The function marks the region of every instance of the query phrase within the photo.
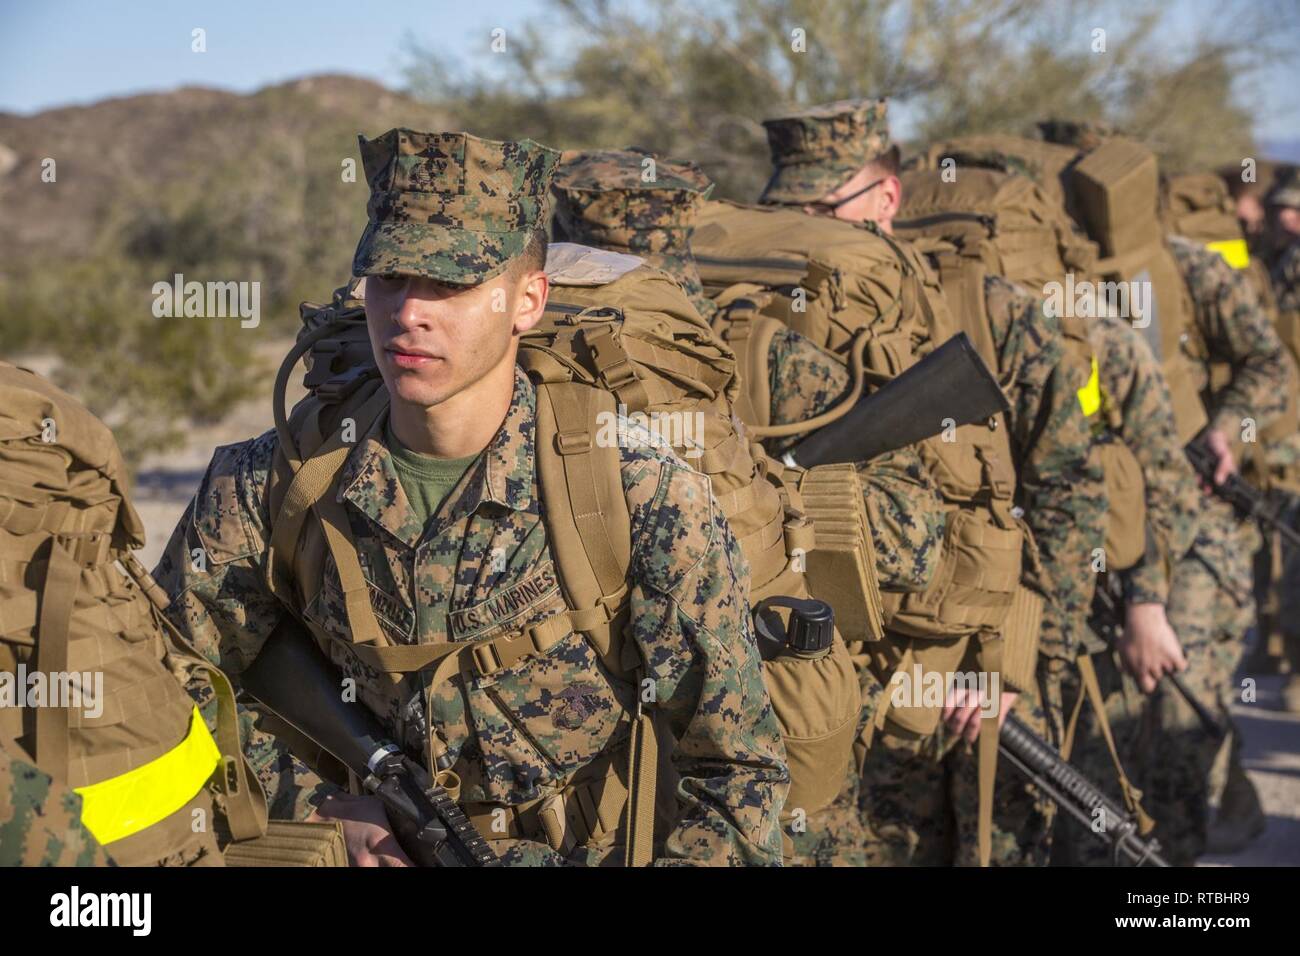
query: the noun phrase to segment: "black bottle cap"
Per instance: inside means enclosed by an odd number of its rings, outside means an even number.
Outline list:
[[[786,630],[786,642],[795,652],[812,653],[828,650],[832,646],[834,631],[834,613],[832,607],[825,602],[814,599],[800,599],[784,596],[775,596],[761,601],[754,611],[759,615],[769,607],[785,607],[792,610]]]

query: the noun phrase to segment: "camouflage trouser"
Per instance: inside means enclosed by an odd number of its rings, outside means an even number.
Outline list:
[[[876,733],[863,764],[859,804],[860,817],[865,833],[865,855],[870,866],[943,866],[951,862],[947,848],[949,827],[946,770],[938,752],[938,734],[923,737],[890,731],[888,726]]]
[[[844,787],[831,806],[801,819],[788,820],[782,827],[785,840],[784,866],[865,866],[868,862],[865,852],[865,832],[858,812],[859,776],[855,767],[851,764],[847,769]]]
[[[1273,535],[1266,538],[1264,547],[1257,553],[1255,561],[1258,641],[1262,642],[1262,652],[1271,657],[1281,656],[1292,674],[1300,674],[1300,550]],[[1282,518],[1294,527],[1300,527],[1300,502],[1294,502]]]
[[[978,748],[952,737],[941,724],[936,732],[926,737],[880,731],[863,765],[860,807],[867,837],[867,856],[872,865],[976,865],[978,861]],[[1000,759],[995,782],[992,865],[1044,865],[1049,851],[1054,805],[1029,785],[1017,769]],[[1012,711],[1035,732],[1057,746],[1062,728],[1059,687],[1059,663],[1040,658],[1038,695],[1020,693]]]
[[[1194,712],[1171,687],[1161,685],[1146,709],[1139,739],[1136,771],[1146,810],[1157,822],[1156,834],[1170,863],[1189,866],[1203,851],[1212,808],[1226,781],[1228,761],[1219,757],[1221,749],[1240,748],[1228,704],[1237,691],[1231,680],[1243,652],[1245,634],[1253,621],[1254,609],[1250,587],[1251,555],[1242,549],[1220,548],[1213,568],[1202,556],[1199,547],[1174,566],[1168,609],[1169,620],[1182,643],[1188,666],[1181,679],[1230,733],[1221,745],[1203,731]],[[1222,529],[1211,528],[1210,533],[1229,539]]]

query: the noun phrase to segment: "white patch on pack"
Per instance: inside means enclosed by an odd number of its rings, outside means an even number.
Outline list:
[[[575,243],[562,242],[549,244],[545,270],[551,283],[560,286],[601,286],[615,281],[643,264],[645,260],[636,256],[590,247]]]

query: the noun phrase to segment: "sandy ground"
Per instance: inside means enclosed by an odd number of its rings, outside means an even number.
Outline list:
[[[1230,856],[1203,857],[1198,866],[1300,865],[1300,715],[1284,713],[1279,708],[1279,692],[1283,677],[1258,675],[1258,698],[1255,703],[1238,705],[1235,712],[1243,736],[1245,766],[1260,795],[1269,821],[1265,833],[1244,852]],[[273,425],[268,382],[266,395],[240,406],[221,425],[194,429],[185,447],[145,462],[135,482],[134,500],[147,528],[147,545],[138,555],[146,568],[153,568],[200,481],[214,447],[257,435]],[[266,345],[267,356],[273,360],[287,348],[287,343]],[[303,393],[295,383],[289,397],[289,406]]]

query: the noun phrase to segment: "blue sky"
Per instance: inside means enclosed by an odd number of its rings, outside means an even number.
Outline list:
[[[310,73],[345,72],[371,77],[393,87],[403,84],[404,38],[411,36],[442,49],[461,52],[474,43],[488,44],[493,27],[512,28],[545,8],[540,0],[505,2],[450,2],[443,0],[396,3],[320,0],[311,3],[261,0],[0,0],[0,110],[26,113],[54,106],[91,102],[105,97],[194,84],[246,91]],[[196,27],[206,30],[206,53],[191,52],[191,31]]]
[[[92,102],[106,97],[194,84],[244,91],[315,72],[345,72],[367,76],[391,86],[402,85],[408,37],[457,57],[487,48],[493,28],[511,29],[550,10],[544,0],[481,0],[477,2],[438,0],[398,3],[316,0],[310,3],[279,0],[0,0],[0,111],[28,113],[55,106]],[[1300,140],[1300,65],[1280,66],[1241,93],[1262,106],[1256,132],[1275,140]],[[1185,23],[1213,15],[1214,0],[1171,0]],[[191,32],[196,26],[206,30],[207,52],[191,52]]]

